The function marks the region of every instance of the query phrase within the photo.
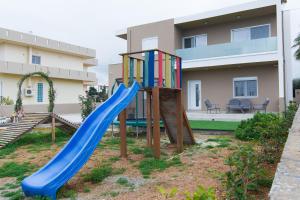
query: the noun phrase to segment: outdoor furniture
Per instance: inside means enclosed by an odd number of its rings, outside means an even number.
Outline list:
[[[244,112],[241,107],[241,103],[239,99],[230,99],[228,104],[227,105],[227,111],[230,112],[238,110],[239,111]]]
[[[227,105],[227,111],[230,112],[235,111],[239,111],[243,113],[245,113],[245,111],[251,112],[249,111],[251,111],[253,106],[252,105],[251,101],[248,99],[238,99],[232,98],[234,99],[230,99],[229,103]]]
[[[217,112],[215,113],[220,112],[220,107],[216,104],[212,104],[209,99],[206,99],[204,102],[207,110],[207,113],[210,112],[210,114],[212,110],[214,110]]]
[[[241,104],[240,103],[243,112],[247,111],[250,112],[251,112],[253,107],[252,102],[248,99],[242,99],[240,100]]]
[[[270,102],[269,98],[265,98],[267,99],[261,104],[254,104],[253,106],[253,110],[256,111],[264,111],[266,114],[267,107]]]

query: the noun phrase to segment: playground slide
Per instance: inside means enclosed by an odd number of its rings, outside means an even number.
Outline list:
[[[21,186],[26,196],[46,196],[56,200],[56,191],[78,172],[82,166],[86,163],[96,148],[99,142],[113,120],[121,111],[127,107],[129,103],[133,100],[140,87],[138,83],[135,81],[131,88],[126,88],[122,83],[116,92],[106,101],[88,116],[69,141],[57,155],[49,161],[46,165],[36,172],[22,181]]]

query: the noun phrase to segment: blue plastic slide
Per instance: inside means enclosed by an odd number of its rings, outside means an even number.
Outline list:
[[[126,88],[122,83],[116,92],[106,101],[93,112],[89,115],[68,142],[56,156],[49,161],[46,165],[36,172],[22,181],[21,186],[26,196],[46,196],[56,200],[56,191],[75,175],[88,160],[96,148],[102,137],[111,123],[120,112],[127,107],[129,103],[133,100],[140,87],[138,83],[136,81],[130,88]]]

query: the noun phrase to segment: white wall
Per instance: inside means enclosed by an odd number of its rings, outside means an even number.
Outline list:
[[[28,48],[26,47],[21,46],[12,44],[8,44],[6,43],[4,44],[3,45],[3,52],[2,56],[4,61],[8,61],[22,63],[28,63]]]
[[[32,54],[35,55],[41,56],[41,65],[45,66],[56,67],[73,70],[83,71],[83,65],[84,59],[83,59],[79,57],[68,55],[60,53],[46,51],[44,50],[32,48]]]
[[[300,32],[300,9],[288,7],[287,8],[287,4],[284,11],[284,39],[285,49],[284,47],[285,53],[285,75],[286,85],[285,83],[287,101],[289,101],[293,100],[293,79],[296,78],[300,78],[300,61],[296,60],[295,56],[295,52],[298,48],[293,48],[295,38],[297,37]]]

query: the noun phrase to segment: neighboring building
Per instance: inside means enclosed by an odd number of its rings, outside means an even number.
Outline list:
[[[175,53],[183,59],[183,80],[184,104],[188,111],[196,111],[205,110],[204,99],[208,99],[224,108],[231,98],[249,98],[255,104],[261,103],[268,97],[271,101],[267,111],[283,111],[287,101],[292,100],[292,88],[291,65],[285,65],[283,46],[284,39],[283,30],[283,21],[287,24],[288,18],[283,20],[283,6],[280,0],[260,0],[235,6],[189,16],[166,20],[127,28],[118,32],[116,36],[127,40],[127,51],[132,52],[157,48],[171,53]],[[109,89],[113,85],[115,78],[121,77],[120,63],[109,66]]]
[[[56,92],[56,107],[59,113],[59,108],[64,109],[68,107],[71,113],[73,106],[78,107],[78,96],[83,94],[88,85],[94,85],[97,83],[96,74],[88,72],[88,68],[97,65],[96,54],[95,50],[70,44],[63,42],[45,38],[34,35],[1,28],[0,29],[0,96],[8,97],[16,101],[17,91],[17,83],[24,74],[41,71],[47,73],[54,83],[54,87]],[[25,109],[30,107],[30,111],[46,111],[48,104],[48,84],[41,77],[33,77],[24,82],[22,90],[23,94],[23,102]],[[28,94],[32,91],[32,95]]]

